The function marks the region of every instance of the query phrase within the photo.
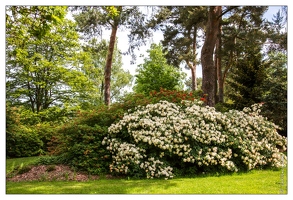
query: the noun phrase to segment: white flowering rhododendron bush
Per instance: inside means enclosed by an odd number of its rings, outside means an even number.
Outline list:
[[[111,153],[113,161],[109,169],[114,173],[140,177],[155,178],[162,177],[166,178],[171,178],[175,175],[193,175],[204,172],[230,172],[245,171],[257,168],[269,167],[280,168],[286,165],[287,157],[281,152],[286,150],[287,142],[286,138],[277,133],[278,127],[260,115],[259,116],[261,104],[256,104],[249,108],[244,108],[243,111],[231,110],[225,113],[218,112],[212,107],[204,106],[198,101],[193,102],[189,101],[184,101],[180,104],[176,104],[165,101],[160,101],[159,103],[138,107],[135,110],[125,114],[123,118],[117,123],[111,125],[108,130],[109,134],[104,138],[103,143]]]

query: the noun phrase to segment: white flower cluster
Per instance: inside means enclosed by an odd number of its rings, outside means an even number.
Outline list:
[[[172,168],[165,163],[165,154],[176,156],[184,163],[193,163],[200,167],[208,167],[219,165],[224,168],[231,171],[237,171],[238,167],[235,165],[235,161],[241,160],[243,165],[250,169],[263,165],[269,165],[277,167],[285,166],[287,157],[278,151],[277,144],[285,150],[287,143],[286,138],[281,136],[277,133],[276,126],[259,115],[260,109],[259,105],[254,105],[250,108],[246,108],[242,111],[238,111],[232,110],[226,113],[217,112],[214,108],[201,106],[195,103],[185,101],[182,107],[166,101],[162,101],[156,104],[150,104],[144,107],[138,107],[134,112],[124,115],[123,119],[109,127],[109,137],[104,139],[103,143],[107,145],[113,156],[113,162],[110,168],[118,172],[127,174],[131,163],[137,165],[144,170],[148,178],[164,176],[167,178],[173,177]],[[120,141],[120,135],[124,129],[135,144],[126,143],[129,141]]]
[[[110,166],[110,171],[112,172],[113,171],[121,173],[127,174],[129,167],[128,165],[131,163],[140,164],[140,160],[144,157],[145,150],[140,148],[133,144],[131,144],[124,142],[123,143],[119,142],[118,141],[118,140],[114,138],[112,139],[105,138],[102,142],[103,145],[108,143],[107,150],[109,150],[112,154],[113,162]]]
[[[140,168],[143,169],[146,173],[147,178],[151,178],[165,176],[166,178],[164,179],[173,178],[173,174],[172,172],[173,168],[169,166],[164,166],[164,163],[157,159],[155,161],[155,158],[153,157],[149,158],[148,157],[148,161],[143,162],[140,164]]]
[[[147,178],[159,177],[164,176],[167,178],[173,178],[172,168],[168,166],[164,166],[164,163],[157,159],[155,161],[154,157],[148,158],[145,162],[143,158],[146,158],[145,150],[138,147],[136,145],[123,142],[123,143],[118,142],[118,140],[114,138],[112,139],[105,138],[102,142],[104,144],[108,144],[107,148],[112,154],[113,163],[110,166],[110,171],[112,172],[114,171],[123,174],[127,174],[129,169],[129,165],[136,165],[145,171]]]
[[[228,148],[227,151],[223,151],[222,149],[218,149],[218,147],[214,147],[211,149],[212,148],[208,148],[208,149],[204,156],[201,157],[202,152],[202,148],[199,152],[199,156],[197,157],[198,163],[199,166],[203,165],[207,166],[212,165],[220,165],[230,171],[238,171],[238,170],[232,161],[230,160],[232,156],[232,150]]]

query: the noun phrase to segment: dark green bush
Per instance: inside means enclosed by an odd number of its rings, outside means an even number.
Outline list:
[[[41,156],[32,164],[35,165],[54,165],[61,164],[65,163],[65,159],[61,156]]]
[[[50,142],[55,135],[57,134],[58,126],[57,124],[52,124],[44,122],[45,123],[42,123],[32,126],[37,134],[39,139],[43,142],[42,150],[45,154],[46,153],[49,151],[50,146]]]
[[[56,133],[56,129],[54,126],[47,123],[42,123],[35,125],[20,125],[20,124],[12,126],[6,130],[6,149],[8,157],[23,157],[40,155],[47,154],[49,146],[49,142]]]
[[[225,113],[223,112],[227,112],[232,109],[233,109],[233,104],[231,103],[218,103],[215,105],[215,109],[220,112]]]
[[[9,157],[26,157],[39,155],[43,153],[43,143],[39,136],[34,129],[21,125],[19,126],[15,126],[14,128],[10,128],[10,130],[6,131],[6,156]]]
[[[109,161],[110,157],[108,152],[105,147],[103,147],[101,143],[107,132],[107,130],[99,125],[91,126],[84,124],[75,124],[76,122],[66,125],[60,130],[59,144],[55,150],[55,154],[58,154],[63,157],[63,162],[81,171],[87,172],[91,174],[102,174],[107,172],[109,167]]]
[[[7,157],[22,157],[33,156],[47,153],[49,146],[48,142],[50,142],[55,135],[58,127],[65,119],[65,110],[57,107],[52,108],[43,111],[39,113],[34,113],[24,107],[20,106],[12,106],[8,101],[6,104],[6,151]]]

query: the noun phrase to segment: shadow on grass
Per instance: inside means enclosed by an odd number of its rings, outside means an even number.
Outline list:
[[[168,191],[172,191],[172,188],[176,188],[177,184],[173,182],[173,184],[167,180],[105,180],[95,180],[97,181],[79,182],[70,181],[66,182],[65,181],[45,182],[39,182],[35,181],[31,182],[6,182],[6,193],[9,194],[153,194],[151,193],[162,194]]]
[[[288,189],[287,168],[280,170],[256,170],[246,173],[238,173],[226,175],[205,177],[201,176],[197,177],[181,178],[178,177],[170,180],[158,179],[136,179],[132,180],[120,179],[101,179],[93,181],[81,182],[72,181],[32,182],[6,182],[6,193],[9,194],[288,194]]]

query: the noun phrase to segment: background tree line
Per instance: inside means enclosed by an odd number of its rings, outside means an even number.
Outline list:
[[[287,135],[287,31],[286,27],[287,19],[287,7],[285,6],[274,15],[272,21],[262,18],[269,7],[265,6],[177,6],[164,6],[158,8],[148,25],[154,30],[160,30],[164,33],[164,38],[162,42],[166,57],[169,63],[178,68],[182,63],[191,71],[191,79],[189,83],[189,88],[193,91],[197,89],[197,78],[195,72],[196,66],[200,63],[202,67],[202,72],[201,89],[206,98],[206,104],[210,106],[215,106],[219,109],[241,109],[252,104],[261,102],[265,104],[263,114],[283,128],[282,134]]]
[[[190,71],[191,79],[185,83],[187,90],[200,92],[206,100],[206,104],[223,111],[230,109],[241,109],[254,103],[264,103],[264,109],[263,114],[283,128],[282,135],[287,135],[287,7],[283,7],[276,13],[271,22],[263,18],[268,6],[155,6],[151,7],[129,6],[77,6],[73,7],[59,6],[6,6],[6,82],[7,132],[15,130],[14,124],[21,123],[35,125],[41,123],[60,123],[70,120],[75,114],[76,110],[90,110],[105,104],[110,107],[110,102],[118,101],[130,95],[141,93],[148,95],[150,91],[158,91],[162,88],[173,90],[184,90],[184,75],[180,70],[180,66],[185,65]],[[131,54],[134,62],[136,57],[135,50],[146,43],[152,36],[153,32],[158,30],[163,32],[164,39],[158,44],[153,44],[148,52],[148,56],[138,68],[132,94],[125,95],[123,88],[130,86],[133,78],[129,72],[122,69],[122,55]],[[118,40],[116,36],[118,29],[128,30],[129,47],[127,52],[121,52],[117,47]],[[111,30],[111,34],[108,40],[101,40],[100,37],[105,29]],[[202,67],[202,80],[196,76],[196,68],[200,63]],[[21,120],[16,122],[10,115],[20,111]],[[68,13],[72,14],[74,21],[65,17]]]

